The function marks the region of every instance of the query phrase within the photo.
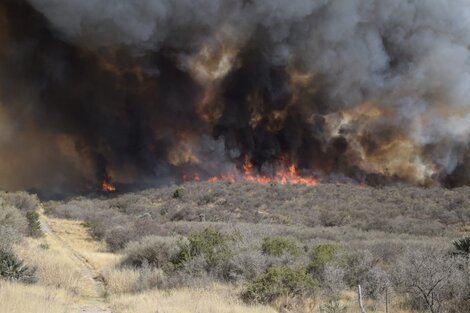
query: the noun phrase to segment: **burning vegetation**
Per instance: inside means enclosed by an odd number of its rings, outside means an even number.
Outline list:
[[[470,4],[465,0],[412,2],[408,1],[275,1],[205,0],[91,2],[68,0],[4,0],[0,5],[0,188],[7,189],[35,188],[54,193],[85,191],[101,185],[103,191],[116,191],[106,178],[111,175],[117,184],[151,184],[203,180],[315,185],[319,182],[343,179],[370,184],[404,181],[419,185],[442,185],[451,187],[469,184],[470,92],[470,37],[467,25]]]

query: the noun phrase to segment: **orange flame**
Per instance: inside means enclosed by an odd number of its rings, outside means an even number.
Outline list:
[[[103,181],[102,185],[101,187],[103,192],[111,193],[116,191],[117,190],[115,185],[107,181]]]
[[[286,157],[282,157],[276,162],[274,174],[270,176],[261,174],[255,172],[255,168],[252,162],[246,157],[243,167],[243,173],[236,171],[231,171],[225,174],[209,178],[208,182],[214,183],[223,181],[227,182],[244,181],[261,184],[276,183],[284,185],[289,184],[294,184],[312,186],[316,186],[320,181],[314,177],[305,177],[297,175],[297,169],[295,164],[291,164],[287,167]]]
[[[186,182],[197,181],[197,182],[201,180],[199,175],[197,174],[186,174],[184,175],[183,176],[183,182]]]

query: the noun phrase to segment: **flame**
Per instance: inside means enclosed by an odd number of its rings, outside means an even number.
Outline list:
[[[245,181],[254,183],[263,184],[277,183],[283,185],[292,184],[312,186],[318,185],[319,181],[316,177],[304,177],[297,174],[297,168],[295,164],[290,164],[286,162],[286,158],[284,157],[279,158],[274,167],[274,171],[273,175],[266,175],[258,173],[255,169],[255,167],[248,157],[246,157],[242,167],[243,172],[232,170],[218,176],[211,177],[206,181],[213,183],[222,181],[227,182]]]
[[[103,182],[101,187],[103,192],[111,193],[116,191],[117,190],[115,185],[110,182],[105,180]]]
[[[184,174],[182,178],[183,180],[183,182],[190,182],[194,181],[198,182],[201,181],[199,174],[195,174],[193,173],[191,174]]]

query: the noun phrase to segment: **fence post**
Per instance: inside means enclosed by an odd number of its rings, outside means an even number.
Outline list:
[[[388,313],[388,287],[386,287],[385,290],[385,295],[386,313]]]
[[[366,311],[364,307],[362,291],[361,285],[358,285],[358,298],[359,306],[361,310],[361,313],[366,313]]]

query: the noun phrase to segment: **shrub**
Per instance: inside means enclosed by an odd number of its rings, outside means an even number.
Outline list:
[[[205,260],[207,264],[208,270],[215,267],[221,263],[227,261],[232,255],[229,245],[228,238],[219,231],[213,228],[207,228],[202,231],[190,234],[187,241],[179,241],[179,251],[173,259],[173,262],[176,267],[180,267],[185,263],[196,257],[202,256]]]
[[[254,281],[247,285],[242,294],[242,299],[246,302],[253,302],[266,304],[272,302],[281,297],[308,297],[313,295],[318,285],[317,281],[308,274],[305,269],[301,268],[295,269],[285,267],[269,268],[265,273],[256,278]]]
[[[125,252],[126,256],[123,262],[124,265],[127,265],[140,268],[146,265],[156,268],[164,269],[174,258],[177,252],[177,244],[176,240],[171,238],[157,237],[146,237],[138,242],[132,242],[126,247]]]
[[[278,257],[284,254],[289,254],[296,257],[299,253],[299,249],[294,241],[287,238],[279,237],[273,238],[264,238],[261,248],[262,253],[266,255],[274,256]]]
[[[349,252],[345,260],[345,281],[349,286],[351,288],[355,288],[359,285],[363,286],[363,291],[365,296],[373,299],[377,299],[384,295],[386,290],[390,290],[390,280],[388,274],[384,271],[380,265],[381,260],[372,255],[369,250],[358,250]]]
[[[132,230],[127,227],[121,226],[116,226],[107,232],[105,237],[105,241],[110,249],[112,250],[110,251],[117,251],[122,249],[126,247],[126,246],[134,237]]]
[[[346,288],[344,281],[345,272],[344,268],[333,263],[325,266],[321,272],[319,278],[321,283],[321,287],[324,292],[329,295],[338,293]]]
[[[34,274],[35,270],[32,269],[25,265],[23,261],[18,258],[12,251],[6,250],[0,250],[0,277],[9,280],[14,280],[29,283],[35,282]]]
[[[18,209],[24,212],[31,211],[35,211],[38,207],[40,203],[39,198],[35,195],[31,195],[25,192],[17,192],[15,193],[9,193],[5,194],[5,198],[8,203]]]
[[[433,313],[446,312],[450,301],[455,297],[452,286],[457,279],[461,276],[457,271],[456,260],[443,251],[432,246],[421,249],[410,251],[403,256],[396,265],[396,270],[395,277],[397,286],[401,292],[408,295],[407,298],[411,307],[418,310],[427,310]]]
[[[173,193],[172,197],[175,199],[179,199],[183,196],[184,192],[184,188],[177,188]]]
[[[465,237],[454,241],[453,244],[455,250],[455,254],[457,255],[461,255],[467,258],[469,258],[470,256],[470,236],[467,236]]]
[[[12,248],[12,244],[16,242],[21,238],[17,231],[10,227],[1,226],[0,224],[0,250],[7,250]]]
[[[340,302],[338,299],[330,299],[328,302],[321,305],[320,304],[320,309],[319,307],[321,313],[341,313],[346,311],[346,307],[342,304]]]
[[[267,260],[266,256],[259,251],[247,250],[249,251],[243,251],[237,254],[228,262],[224,264],[220,270],[220,275],[225,281],[229,281],[233,282],[247,280],[249,281],[255,279],[259,275],[266,270],[267,264]]]
[[[11,206],[5,205],[0,201],[0,250],[7,250],[11,248],[13,244],[18,242],[26,232],[27,224],[26,220],[19,210]]]
[[[27,227],[27,222],[25,218],[18,209],[12,206],[7,205],[3,205],[0,202],[0,227],[10,228],[20,233],[26,233]]]
[[[35,211],[29,211],[26,213],[26,217],[28,224],[28,232],[30,236],[35,237],[39,237],[43,235],[39,218],[39,214]]]
[[[157,268],[153,268],[148,265],[144,262],[143,266],[139,270],[139,274],[134,287],[134,291],[139,292],[152,289],[158,287],[163,287],[166,283],[166,278],[164,273],[161,269]]]
[[[310,258],[311,260],[308,266],[308,271],[315,274],[319,274],[325,267],[329,263],[335,260],[338,253],[344,250],[341,246],[333,244],[323,244],[316,247],[312,252]]]

